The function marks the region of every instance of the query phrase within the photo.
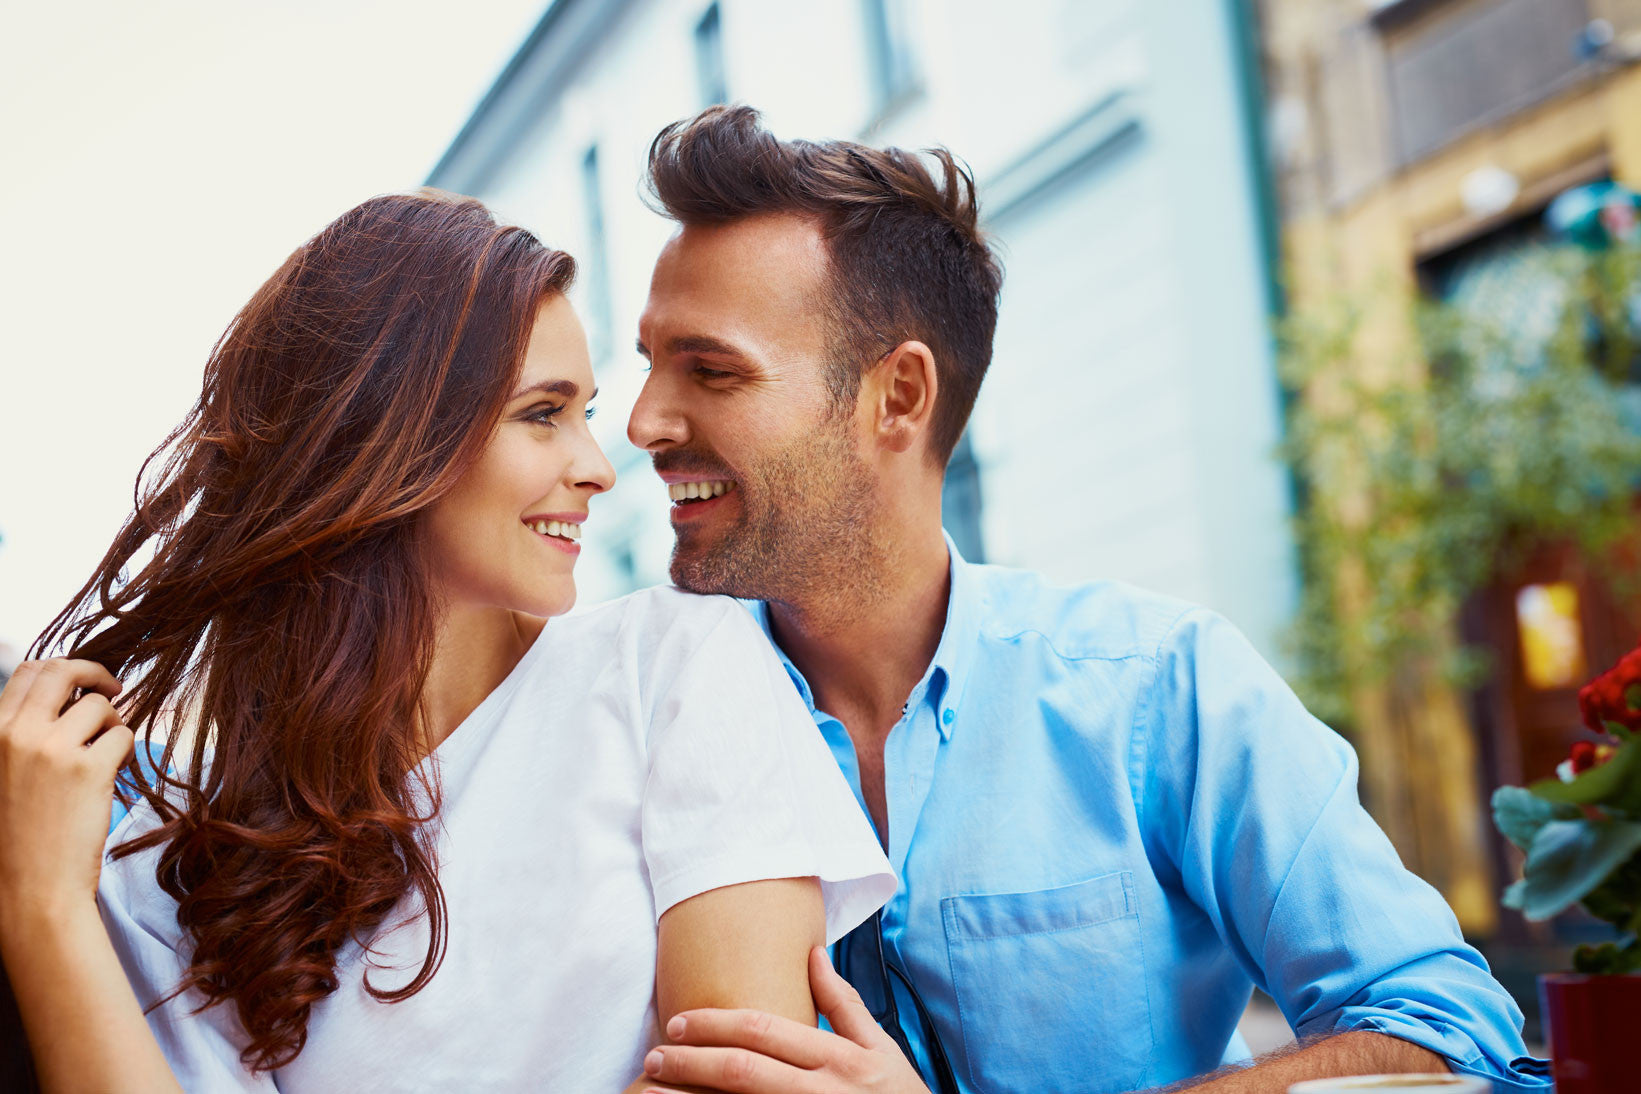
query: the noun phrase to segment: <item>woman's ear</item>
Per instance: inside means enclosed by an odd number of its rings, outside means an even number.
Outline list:
[[[938,383],[933,352],[921,341],[906,341],[897,346],[882,358],[868,375],[873,387],[875,415],[874,432],[885,447],[896,452],[912,451],[925,440],[930,430]]]

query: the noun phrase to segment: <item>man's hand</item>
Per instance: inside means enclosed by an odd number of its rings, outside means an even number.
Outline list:
[[[759,1011],[706,1009],[685,1011],[672,1018],[666,1030],[670,1043],[653,1050],[645,1062],[645,1073],[657,1083],[709,1088],[731,1094],[926,1094],[927,1088],[890,1037],[872,1019],[854,988],[834,971],[824,948],[817,947],[810,952],[809,971],[811,989],[817,1010],[828,1018],[833,1034]],[[645,1094],[678,1094],[668,1086],[651,1085]]]

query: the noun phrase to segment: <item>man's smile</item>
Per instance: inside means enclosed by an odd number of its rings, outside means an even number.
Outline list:
[[[735,483],[731,480],[697,480],[668,482],[668,490],[671,501],[670,516],[674,524],[706,517],[711,512],[723,507],[727,496],[735,491]]]
[[[734,488],[734,482],[726,480],[714,480],[710,481],[669,482],[669,494],[672,501],[677,502],[696,500],[707,500],[725,493]]]

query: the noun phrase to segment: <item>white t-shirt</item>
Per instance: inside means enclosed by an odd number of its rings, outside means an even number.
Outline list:
[[[254,1076],[238,1062],[246,1038],[229,1004],[190,1015],[199,997],[187,994],[149,1013],[149,1024],[186,1091],[618,1091],[641,1074],[643,1057],[660,1039],[654,993],[658,916],[682,900],[717,887],[759,879],[817,875],[822,881],[829,944],[891,897],[896,884],[878,843],[801,700],[754,621],[736,601],[657,588],[549,622],[516,667],[433,754],[442,784],[438,870],[448,907],[448,952],[427,987],[401,1003],[379,1004],[364,991],[362,951],[352,943],[338,955],[339,989],[313,1008],[305,1048],[291,1065]],[[98,892],[103,916],[128,976],[145,1007],[180,982],[186,948],[172,901],[155,882],[156,849],[105,864]],[[391,931],[405,916],[397,911],[376,935],[371,983],[379,989],[405,984],[419,968],[428,937],[425,918]],[[110,848],[155,825],[153,810],[142,804],[110,834]]]

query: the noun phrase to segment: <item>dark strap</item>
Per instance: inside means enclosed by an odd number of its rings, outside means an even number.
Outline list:
[[[961,1094],[942,1041],[935,1028],[932,1018],[910,978],[897,964],[886,957],[884,965],[906,988],[912,999],[925,1034],[924,1043],[935,1072],[935,1094]],[[911,1063],[921,1073],[914,1058]]]

